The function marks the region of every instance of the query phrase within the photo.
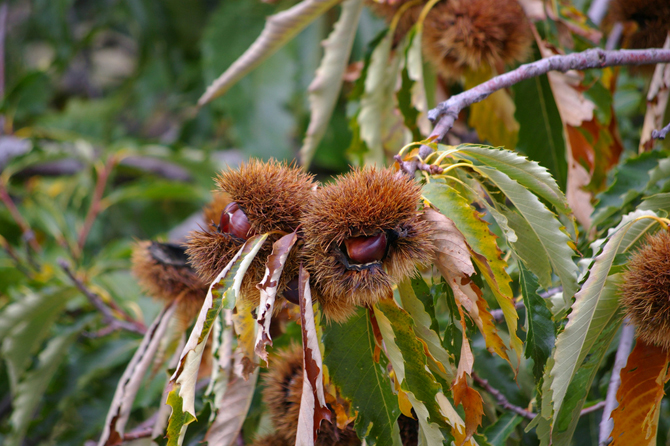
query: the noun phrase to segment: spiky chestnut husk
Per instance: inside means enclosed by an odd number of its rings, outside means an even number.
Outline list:
[[[433,246],[430,240],[432,229],[429,223],[420,220],[418,209],[422,190],[418,184],[404,174],[387,169],[366,168],[355,170],[338,178],[335,182],[316,191],[312,200],[306,206],[302,227],[305,241],[301,257],[312,278],[311,282],[313,293],[321,304],[324,314],[329,320],[344,321],[355,312],[357,306],[370,305],[392,294],[392,285],[410,276],[417,266],[427,264],[431,259]],[[346,253],[345,239],[362,236],[373,236],[386,233],[387,241],[386,253],[381,260],[363,265],[356,265]]]
[[[621,301],[627,315],[636,327],[637,337],[666,349],[670,349],[670,233],[666,230],[661,230],[653,235],[648,235],[639,250],[634,253],[629,260],[621,288]]]
[[[208,291],[208,287],[197,275],[188,263],[188,259],[183,246],[174,244],[151,241],[140,241],[133,247],[132,262],[132,272],[137,278],[142,289],[151,296],[168,302],[179,301],[178,314],[188,323],[195,317],[201,308]]]
[[[303,385],[303,359],[302,348],[296,344],[280,352],[275,358],[271,359],[268,371],[263,378],[266,386],[263,392],[263,399],[269,411],[276,430],[276,434],[288,441],[291,445],[295,444]],[[316,446],[332,446],[336,445],[351,446],[362,444],[354,430],[348,426],[344,431],[325,420],[321,423],[316,442]]]
[[[294,446],[294,443],[291,443],[279,434],[274,432],[273,434],[267,435],[256,439],[252,444],[252,446]]]
[[[272,243],[280,238],[282,234],[294,231],[298,226],[303,206],[310,198],[314,184],[311,176],[292,166],[272,160],[265,162],[257,160],[252,160],[236,169],[224,172],[215,180],[218,187],[218,194],[214,202],[206,212],[205,218],[219,225],[222,210],[230,203],[235,202],[244,213],[251,227],[250,233],[260,234],[275,231],[269,237],[250,266],[241,287],[241,296],[257,305],[260,296],[256,286],[262,279],[265,271],[265,262],[272,249]],[[219,231],[216,226],[191,232],[189,236],[187,253],[191,263],[205,282],[211,283],[244,244],[244,240],[229,233]],[[298,272],[296,254],[292,252],[287,261],[279,284],[278,295],[280,297],[286,285]]]
[[[613,0],[610,6],[607,22],[611,23],[620,22],[634,22],[638,28],[623,42],[626,47],[639,49],[648,48],[658,48],[662,47],[666,39],[667,34],[670,29],[670,2],[667,0]]]
[[[427,16],[424,23],[422,47],[426,58],[436,67],[443,78],[450,79],[458,79],[467,70],[478,70],[483,63],[495,68],[507,64],[524,60],[528,57],[533,39],[530,27],[524,12],[517,0],[448,0],[436,4]]]
[[[209,228],[213,228],[220,223],[221,214],[226,207],[232,200],[228,194],[218,191],[214,191],[212,201],[203,208],[203,217],[205,225]]]

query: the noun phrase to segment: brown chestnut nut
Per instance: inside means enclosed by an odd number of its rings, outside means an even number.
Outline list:
[[[301,260],[311,275],[310,283],[312,294],[320,302],[325,319],[342,322],[355,313],[356,307],[372,305],[393,293],[393,283],[398,283],[413,275],[417,266],[429,264],[433,251],[431,224],[421,219],[421,187],[414,180],[399,172],[389,169],[366,168],[352,171],[326,186],[314,191],[313,198],[306,203],[302,221],[304,244],[300,252]]]
[[[384,257],[386,253],[387,243],[386,233],[381,233],[375,236],[364,236],[349,238],[344,241],[348,257],[353,263],[360,264],[365,264],[377,261],[381,261]]]
[[[246,215],[236,202],[231,202],[225,208],[221,215],[219,226],[219,231],[231,234],[244,240],[248,239],[253,234],[251,231],[251,225]]]
[[[299,305],[298,277],[295,277],[287,283],[285,288],[283,292],[283,297],[290,302],[296,305]]]

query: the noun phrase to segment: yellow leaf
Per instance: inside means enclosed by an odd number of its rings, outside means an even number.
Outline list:
[[[244,355],[241,360],[242,368],[242,375],[246,380],[258,365],[255,361],[255,347],[256,329],[257,325],[252,313],[252,307],[250,303],[243,300],[237,301],[237,310],[233,317],[233,321],[238,340],[238,351]]]
[[[519,124],[514,117],[515,111],[515,105],[509,94],[504,90],[498,90],[483,101],[471,105],[468,124],[475,129],[481,140],[488,140],[492,145],[505,147],[510,150],[514,149],[518,140]],[[494,74],[487,65],[476,72],[467,72],[465,78],[465,88],[469,89],[490,79]]]

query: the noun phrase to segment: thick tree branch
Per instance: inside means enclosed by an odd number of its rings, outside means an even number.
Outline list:
[[[634,338],[635,328],[633,325],[629,325],[626,320],[623,327],[618,349],[615,358],[615,362],[612,371],[605,402],[605,406],[600,424],[599,441],[599,446],[605,446],[609,443],[609,439],[613,426],[613,421],[611,418],[611,414],[618,404],[616,397],[617,392],[621,383],[620,372],[625,366],[631,351]]]
[[[612,66],[653,64],[670,62],[670,50],[656,49],[634,50],[614,50],[610,51],[597,48],[567,55],[559,55],[522,65],[516,69],[493,78],[473,88],[451,97],[428,112],[428,118],[436,125],[429,136],[441,141],[453,125],[459,114],[464,108],[483,100],[496,91],[509,87],[524,80],[543,75],[551,71],[566,72],[572,70],[582,70],[594,68],[602,68]],[[422,146],[419,151],[419,157],[424,160],[433,150],[427,146]],[[401,168],[411,174],[416,170],[407,170],[401,163]]]
[[[111,308],[107,306],[99,296],[87,288],[82,281],[78,279],[70,268],[67,261],[61,258],[57,260],[59,265],[75,285],[87,298],[94,307],[102,314],[104,322],[114,329],[118,328],[141,334],[146,334],[146,327],[141,323],[132,319],[131,317],[117,307],[115,309],[121,313],[125,320],[118,319],[113,313]]]

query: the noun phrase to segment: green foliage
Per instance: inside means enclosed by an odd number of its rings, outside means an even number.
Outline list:
[[[7,389],[0,402],[0,443],[79,445],[102,438],[118,444],[129,431],[162,444],[250,442],[274,430],[263,394],[267,372],[275,366],[274,354],[300,340],[304,330],[291,307],[277,309],[266,329],[272,337],[267,365],[254,356],[258,311],[236,300],[245,271],[269,234],[251,240],[212,288],[200,320],[190,325],[143,291],[129,269],[136,240],[184,241],[215,186],[211,178],[251,156],[298,161],[325,182],[351,166],[392,165],[395,156],[410,162],[422,143],[435,150],[421,161],[431,167],[414,177],[423,187],[419,218],[426,218],[432,206],[446,219],[436,224],[434,261],[394,287],[394,295],[361,309],[343,324],[323,322],[317,307],[312,360],[327,379],[323,390],[317,381],[312,398],[326,398],[334,423],[347,423],[366,444],[399,446],[404,441],[401,414],[413,417],[419,444],[578,445],[594,443],[602,411],[581,412],[605,398],[624,315],[617,294],[629,256],[670,214],[670,166],[667,143],[650,143],[654,150],[638,154],[642,123],[667,121],[666,87],[650,86],[645,73],[609,68],[581,72],[563,85],[550,74],[523,80],[489,101],[477,102],[462,112],[444,144],[425,140],[432,129],[425,115],[438,99],[475,85],[472,72],[465,81],[440,78],[422,47],[428,22],[406,29],[404,19],[419,13],[407,10],[391,30],[362,0],[249,1],[180,2],[175,0],[114,2],[41,0],[9,3],[2,65],[5,75],[0,110],[0,388]],[[601,36],[582,12],[589,2],[560,2],[548,17],[534,23],[539,33],[533,59],[540,59],[539,47],[567,54],[595,46]],[[502,405],[500,398],[537,415],[532,422]],[[660,430],[667,430],[669,415],[666,401],[660,406]],[[647,92],[662,90],[651,102],[666,110],[647,109]],[[490,147],[498,141],[516,142],[516,147]],[[477,383],[476,375],[487,380],[493,391]],[[312,407],[302,406],[302,421]]]

